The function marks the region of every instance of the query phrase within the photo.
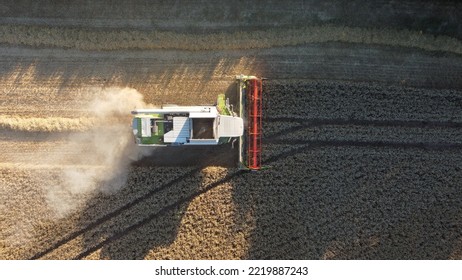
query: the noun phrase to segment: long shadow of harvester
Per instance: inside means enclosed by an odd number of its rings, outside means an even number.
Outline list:
[[[247,239],[250,244],[246,258],[253,259],[437,259],[460,258],[462,250],[461,222],[462,208],[460,183],[462,179],[460,168],[462,145],[460,138],[437,140],[428,140],[433,130],[442,131],[460,131],[461,124],[452,122],[419,122],[405,119],[401,120],[355,121],[330,119],[327,124],[322,122],[292,127],[274,134],[278,137],[309,127],[314,130],[330,124],[339,130],[335,135],[321,140],[308,132],[297,136],[292,140],[286,138],[264,139],[264,163],[273,166],[268,170],[242,177],[239,183],[234,184],[234,200],[238,207],[237,216],[243,217],[251,213],[253,229]],[[409,134],[393,141],[383,137],[380,141],[374,140],[374,131],[381,131],[384,127],[389,131],[418,128],[422,131],[418,138]],[[370,132],[367,137],[345,140],[342,128],[369,128]],[[360,111],[366,102],[371,107],[379,106],[379,102],[369,98],[365,101],[352,102],[352,111]],[[427,97],[428,101],[422,111],[435,111],[441,101],[437,98]],[[319,111],[316,107],[300,98],[299,102],[303,102],[313,112]],[[357,100],[356,94],[339,91],[339,94],[347,94],[352,101]],[[321,113],[327,119],[332,118],[329,111]],[[443,108],[438,114],[442,116],[449,115]],[[419,110],[410,106],[409,110]],[[269,115],[272,109],[266,108]],[[383,135],[394,135],[388,132]]]

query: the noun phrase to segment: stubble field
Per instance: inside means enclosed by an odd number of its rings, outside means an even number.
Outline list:
[[[409,0],[401,3],[355,1],[347,7],[341,4],[330,6],[314,0],[249,5],[244,9],[232,0],[225,5],[198,3],[146,4],[77,4],[71,7],[27,1],[0,4],[0,200],[0,259],[462,259],[462,34],[460,4],[447,2],[424,5]],[[264,88],[264,171],[249,173],[222,164],[218,155],[183,166],[168,166],[139,160],[148,152],[139,150],[132,144],[129,112],[134,108],[168,103],[189,105],[214,103],[217,93],[233,91],[233,76],[243,73],[266,77]]]

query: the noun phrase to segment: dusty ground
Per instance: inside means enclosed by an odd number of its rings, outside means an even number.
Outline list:
[[[314,1],[274,1],[265,5],[228,1],[223,5],[195,1],[154,4],[142,1],[116,5],[109,1],[95,4],[85,1],[59,5],[44,1],[3,1],[0,5],[0,257],[6,259],[101,259],[462,259],[462,44],[461,3],[446,1],[423,4],[419,1],[355,1],[337,5]],[[264,160],[269,169],[258,173],[245,173],[228,166],[214,154],[187,166],[160,166],[161,157],[140,161],[129,142],[130,109],[147,104],[212,104],[218,93],[232,91],[234,75],[242,73],[266,77],[265,87]]]

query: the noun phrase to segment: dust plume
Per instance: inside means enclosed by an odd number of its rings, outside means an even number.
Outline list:
[[[63,217],[71,213],[84,204],[86,200],[96,192],[112,193],[124,186],[129,170],[130,163],[138,158],[138,150],[133,140],[130,126],[131,120],[130,111],[135,108],[148,107],[143,101],[142,95],[134,89],[113,87],[105,89],[95,89],[93,99],[85,106],[91,116],[97,120],[88,131],[70,133],[66,142],[58,147],[44,160],[50,164],[61,164],[66,167],[59,169],[59,174],[51,181],[57,183],[46,187],[46,199],[48,204],[54,211],[57,217]],[[71,151],[71,156],[65,156]]]

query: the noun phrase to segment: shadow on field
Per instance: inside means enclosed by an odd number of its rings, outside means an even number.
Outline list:
[[[328,140],[318,140],[314,134],[299,135],[292,140],[277,138],[297,131],[297,126],[284,129],[285,122],[275,131],[266,133],[263,151],[264,161],[270,168],[260,172],[246,174],[233,181],[237,219],[251,214],[253,227],[248,238],[249,248],[245,258],[252,259],[462,259],[462,191],[460,184],[462,177],[460,164],[462,157],[460,139],[450,135],[445,139],[426,140],[435,128],[431,125],[408,122],[411,118],[404,116],[398,125],[385,121],[399,119],[397,100],[403,101],[412,97],[415,102],[408,102],[401,112],[415,112],[414,118],[433,120],[457,117],[449,108],[458,106],[458,101],[446,103],[444,98],[427,97],[421,92],[413,97],[412,91],[377,99],[378,94],[372,94],[366,98],[361,98],[359,92],[363,94],[368,90],[353,91],[336,88],[332,96],[325,88],[321,94],[315,93],[310,100],[308,86],[293,90],[281,85],[276,92],[268,81],[266,94],[274,93],[267,97],[265,107],[267,114],[276,116],[290,107],[292,115],[313,121],[312,115],[318,114],[332,121],[341,110],[345,109],[343,118],[348,118],[349,113],[366,112],[364,119],[373,118],[377,114],[380,121],[376,123],[359,123],[355,125],[372,128],[365,139],[359,137],[353,141],[345,141],[341,132],[342,123],[336,123],[340,131],[330,136],[322,135]],[[405,134],[395,142],[386,142],[388,133],[382,136],[383,142],[373,141],[374,129],[381,126],[411,130],[412,126],[421,126],[423,133],[416,136]],[[321,130],[325,123],[312,124],[313,130]],[[447,91],[435,91],[434,94],[449,95]],[[425,100],[421,107],[416,104],[419,100]],[[438,141],[427,145],[421,141]],[[455,132],[461,130],[459,125],[453,128]],[[426,117],[427,112],[433,112],[432,117]],[[290,100],[290,94],[296,96]]]
[[[133,163],[136,166],[169,166],[173,167],[198,166],[205,166],[209,165],[227,167],[237,167],[238,155],[238,148],[237,144],[233,147],[232,143],[215,146],[199,146],[163,147],[149,148],[153,151],[148,155]]]
[[[288,157],[278,160],[271,169],[241,177],[244,180],[235,185],[235,202],[239,207],[238,214],[243,217],[249,212],[253,213],[255,227],[250,236],[250,248],[246,258],[251,259],[461,259],[462,222],[462,190],[459,186],[462,179],[459,164],[462,159],[460,153],[429,151],[414,149],[338,147],[309,148]]]
[[[99,196],[88,202],[88,207],[82,214],[83,242],[82,251],[74,258],[78,259],[85,258],[99,250],[99,259],[144,259],[151,249],[160,248],[170,245],[174,242],[185,210],[189,204],[188,195],[197,192],[201,182],[200,168],[194,169],[186,169],[184,173],[180,174],[177,168],[147,168],[133,167],[129,175],[127,186],[119,192],[109,197]],[[167,253],[161,257],[167,259],[171,258]],[[94,216],[91,226],[87,223]]]

